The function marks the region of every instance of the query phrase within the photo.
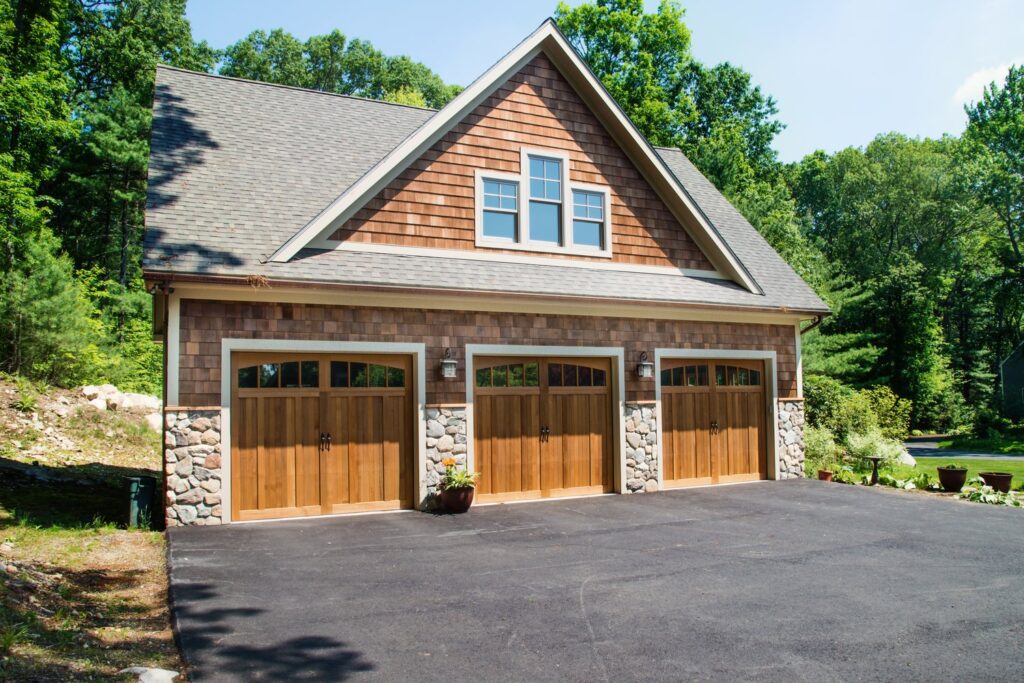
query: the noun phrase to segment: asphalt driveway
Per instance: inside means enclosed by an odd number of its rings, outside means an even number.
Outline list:
[[[925,496],[800,480],[668,492],[474,508],[468,515],[448,517],[409,513],[172,530],[170,534],[171,587],[176,626],[195,681],[375,680],[386,681],[663,681],[1018,680],[1024,675],[1024,512]]]

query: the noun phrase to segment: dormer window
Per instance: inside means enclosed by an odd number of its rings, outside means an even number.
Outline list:
[[[484,236],[489,238],[513,241],[518,241],[518,182],[493,179],[483,179],[483,207],[482,227]]]
[[[476,197],[477,246],[551,253],[611,257],[609,188],[569,182],[568,175],[571,161],[566,153],[555,150],[521,149],[520,175],[477,170]]]

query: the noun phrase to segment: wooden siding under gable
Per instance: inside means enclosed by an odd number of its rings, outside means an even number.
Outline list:
[[[611,201],[613,262],[708,270],[714,267],[587,106],[544,54],[540,54],[502,86],[329,237],[333,240],[406,246],[524,254],[520,251],[477,247],[475,243],[475,173],[477,169],[519,174],[521,147],[556,149],[570,155],[569,181],[609,187]],[[550,254],[554,258],[607,261],[600,257]],[[526,188],[520,188],[521,200]]]
[[[223,338],[425,343],[426,350],[427,404],[465,404],[466,344],[517,344],[624,347],[627,401],[654,401],[655,381],[637,379],[634,366],[643,350],[653,356],[655,348],[775,350],[777,357],[777,380],[779,398],[797,397],[797,362],[794,325],[657,320],[609,317],[458,311],[295,304],[181,300],[179,399],[181,406],[221,405],[221,347]],[[441,379],[438,368],[445,349],[450,348],[459,365],[457,380]]]

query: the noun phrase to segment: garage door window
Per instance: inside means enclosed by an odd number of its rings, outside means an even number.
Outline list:
[[[405,388],[405,369],[383,365],[360,362],[336,361],[331,361],[330,374],[331,388]]]
[[[281,363],[267,363],[239,368],[238,373],[238,388],[243,389],[314,388],[319,387],[319,361],[289,361]]]
[[[704,364],[699,365],[689,365],[661,370],[661,382],[662,386],[708,386],[708,367]]]
[[[540,374],[539,363],[533,362],[503,365],[478,369],[475,374],[475,383],[478,388],[507,387],[539,387],[540,381]]]
[[[761,372],[743,367],[716,365],[716,385],[721,386],[760,386],[761,382]]]
[[[605,370],[582,365],[563,363],[548,363],[548,385],[552,387],[586,387],[590,386],[601,387],[607,386],[607,374]]]

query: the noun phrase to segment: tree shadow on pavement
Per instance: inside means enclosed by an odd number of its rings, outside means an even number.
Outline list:
[[[340,681],[348,679],[353,673],[372,671],[375,667],[360,652],[350,649],[345,643],[330,637],[312,635],[287,637],[277,642],[258,643],[243,637],[248,619],[258,619],[265,609],[248,607],[221,607],[203,604],[218,600],[219,595],[211,584],[171,581],[171,605],[175,636],[189,668],[190,679],[195,683],[206,681],[250,681],[255,680],[278,681]],[[249,642],[235,644],[231,642],[236,636]]]

